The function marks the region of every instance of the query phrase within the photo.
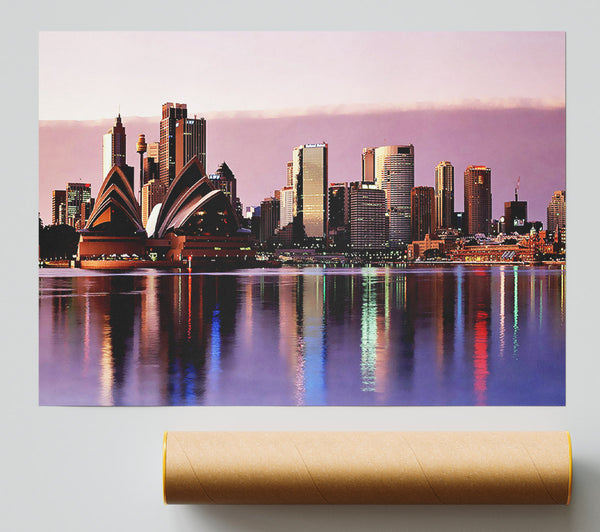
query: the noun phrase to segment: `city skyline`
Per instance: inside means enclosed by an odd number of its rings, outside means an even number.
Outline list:
[[[244,206],[255,206],[285,184],[289,150],[299,145],[324,141],[329,144],[329,182],[360,180],[362,152],[366,146],[415,145],[415,186],[433,186],[435,166],[442,160],[450,160],[456,169],[455,190],[461,190],[463,170],[470,165],[486,165],[494,171],[494,219],[502,215],[501,204],[511,199],[516,176],[522,176],[521,197],[529,202],[531,219],[545,220],[545,204],[554,191],[565,189],[565,103],[564,32],[420,33],[378,32],[227,32],[227,39],[217,39],[220,33],[150,33],[41,32],[40,37],[40,211],[46,224],[49,220],[51,190],[64,188],[64,181],[90,181],[95,196],[103,178],[96,170],[101,163],[95,129],[106,132],[119,112],[130,137],[126,159],[137,162],[133,140],[144,133],[148,144],[160,140],[157,118],[160,104],[181,101],[207,120],[206,171],[211,174],[225,160],[238,178],[238,194]],[[173,62],[189,61],[181,76],[150,81],[148,69],[127,71],[123,80],[145,87],[133,92],[94,82],[95,73],[77,59],[88,46],[105,42],[107,36],[112,37],[92,70],[108,59],[103,56],[114,45],[127,54],[143,43],[148,54],[162,45],[158,58],[171,53]],[[65,83],[76,73],[68,103],[56,90],[55,79]],[[309,84],[299,89],[290,83],[291,69],[301,69]],[[265,64],[251,79],[246,74],[258,53]],[[387,69],[386,62],[401,50],[411,50],[397,59],[398,69]],[[193,57],[190,51],[192,43],[202,43],[202,60]],[[196,77],[193,66],[200,60],[204,82],[192,84]],[[286,54],[292,46],[302,51],[291,62]],[[377,71],[386,67],[386,83],[380,84]],[[457,193],[455,209],[460,211],[462,199]],[[58,45],[65,54],[52,54]],[[355,75],[358,66],[362,66],[360,78]]]

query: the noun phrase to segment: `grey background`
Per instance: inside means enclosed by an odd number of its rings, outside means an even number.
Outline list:
[[[2,432],[0,439],[0,529],[60,531],[151,530],[247,530],[251,531],[388,530],[592,531],[600,529],[600,446],[598,413],[599,349],[596,340],[599,324],[597,254],[593,247],[598,209],[598,97],[599,39],[595,33],[599,10],[584,1],[507,1],[492,3],[470,1],[401,3],[395,2],[348,3],[344,2],[248,3],[220,1],[208,4],[175,2],[123,3],[110,0],[89,4],[62,1],[42,6],[27,1],[3,7],[0,49],[2,60],[1,194],[2,242],[0,405]],[[76,408],[38,407],[37,330],[37,33],[41,30],[67,30],[122,29],[223,30],[227,29],[476,30],[558,30],[567,32],[567,157],[568,173],[567,406],[559,408],[230,408]],[[418,507],[311,507],[164,507],[160,474],[163,430],[267,430],[571,430],[574,450],[573,503],[568,507]],[[106,73],[106,83],[118,83],[117,71]],[[124,58],[124,67],[138,58]],[[151,67],[153,58],[143,58]]]

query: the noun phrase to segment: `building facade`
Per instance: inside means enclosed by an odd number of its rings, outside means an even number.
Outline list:
[[[362,159],[362,182],[371,183],[375,183],[375,149],[371,147],[363,148]]]
[[[435,228],[438,229],[452,227],[452,216],[454,212],[454,168],[450,161],[442,161],[435,167],[435,179],[434,183],[435,193]]]
[[[389,244],[392,249],[411,242],[411,191],[414,186],[414,145],[395,145],[375,148],[374,155],[374,177],[376,186],[385,192],[387,205],[386,206],[389,218]]]
[[[142,195],[141,214],[143,227],[146,227],[150,214],[155,206],[163,201],[167,191],[167,188],[157,179],[153,179],[145,184],[142,189]]]
[[[68,183],[66,189],[66,223],[74,227],[77,227],[81,219],[81,204],[87,202],[91,199],[91,184],[87,183]]]
[[[66,190],[54,190],[52,193],[52,225],[64,224],[65,222]]]
[[[483,166],[471,165],[465,170],[464,177],[464,216],[463,225],[465,234],[472,235],[479,233],[490,234],[492,215],[491,168]]]
[[[385,192],[371,183],[358,183],[350,188],[349,194],[350,200],[350,247],[355,250],[384,249],[387,243],[387,228],[386,197]]]
[[[328,147],[326,143],[306,144],[293,149],[293,174],[294,202],[293,215],[299,226],[303,228],[305,237],[323,239],[327,237],[327,204],[328,182]]]
[[[411,195],[411,215],[412,237],[411,241],[423,241],[427,235],[431,235],[434,231],[435,211],[435,193],[433,187],[420,186],[412,188]]]
[[[261,202],[260,211],[261,212],[260,219],[260,239],[262,242],[266,242],[274,236],[275,232],[279,225],[280,217],[280,200],[273,197],[268,197]]]
[[[280,216],[279,227],[283,228],[292,223],[293,219],[294,190],[293,186],[287,186],[280,190]]]
[[[559,230],[566,227],[566,191],[555,191],[547,207],[547,229],[550,231],[556,231],[557,227]]]
[[[515,232],[519,234],[524,234],[528,232],[527,215],[527,201],[513,201],[504,203],[504,233],[509,234]]]
[[[219,166],[214,174],[209,175],[209,176],[216,188],[222,190],[225,195],[229,200],[234,208],[236,207],[238,198],[237,195],[237,181],[234,174],[226,162],[222,162]]]
[[[120,112],[114,125],[103,137],[103,165],[102,170],[104,179],[112,167],[116,165],[122,167],[126,165],[126,137],[125,128],[122,123]]]
[[[204,168],[206,169],[206,122],[205,118],[183,118],[175,121],[175,173],[178,174],[192,157],[197,156]]]
[[[175,179],[176,173],[175,169],[176,161],[175,125],[178,120],[187,118],[187,105],[176,103],[168,102],[162,105],[162,117],[160,123],[159,158],[159,178],[162,184],[168,187],[171,182]]]

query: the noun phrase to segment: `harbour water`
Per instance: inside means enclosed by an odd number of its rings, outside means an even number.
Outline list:
[[[291,268],[242,270],[224,273],[182,273],[147,269],[120,273],[70,269],[40,269],[40,300],[39,402],[43,405],[560,405],[565,402],[565,267],[499,265],[424,265],[404,268]]]

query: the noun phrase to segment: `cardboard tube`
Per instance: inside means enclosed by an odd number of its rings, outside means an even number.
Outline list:
[[[569,504],[571,490],[571,454],[570,437],[567,432],[167,432],[164,437],[163,480],[165,503],[194,504]]]

